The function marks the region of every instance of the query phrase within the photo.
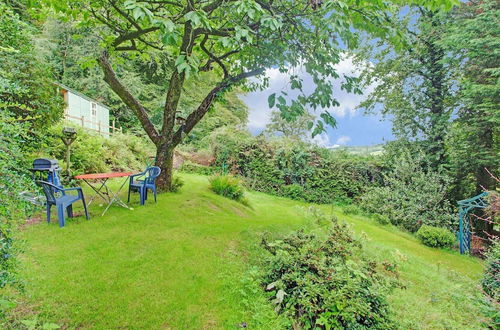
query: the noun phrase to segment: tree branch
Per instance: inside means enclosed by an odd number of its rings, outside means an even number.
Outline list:
[[[229,77],[223,80],[215,87],[210,91],[198,107],[198,108],[189,115],[186,120],[185,125],[180,127],[175,133],[173,137],[172,144],[173,148],[181,142],[183,133],[188,134],[204,116],[210,108],[218,93],[223,90],[241,81],[250,77],[259,75],[265,72],[265,68],[259,68],[248,72],[244,72],[239,74],[235,76]]]
[[[222,61],[208,50],[205,46],[205,44],[208,39],[208,35],[205,35],[205,36],[201,43],[200,44],[201,49],[214,61],[222,68],[224,76],[224,79],[227,79],[229,75],[226,67]]]
[[[130,32],[126,34],[123,34],[117,37],[112,44],[113,47],[116,47],[123,43],[123,42],[135,39],[140,37],[145,34],[155,31],[159,29],[159,27],[150,27],[148,28],[139,30],[135,30]]]
[[[98,62],[104,73],[104,80],[128,107],[133,110],[150,139],[156,144],[159,142],[160,138],[156,129],[150,120],[145,108],[140,103],[123,85],[119,80],[110,63],[108,54],[105,50],[98,59]]]

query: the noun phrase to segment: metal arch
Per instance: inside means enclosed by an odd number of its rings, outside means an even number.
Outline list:
[[[485,198],[488,194],[488,192],[484,192],[469,199],[462,200],[457,202],[459,206],[459,234],[460,254],[470,253],[471,248],[472,234],[470,218],[469,211],[476,208],[486,208],[488,204]]]

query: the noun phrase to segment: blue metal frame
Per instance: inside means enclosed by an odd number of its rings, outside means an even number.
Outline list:
[[[459,206],[459,233],[460,254],[470,253],[471,247],[472,235],[470,218],[469,213],[472,209],[479,208],[486,208],[488,204],[485,198],[488,194],[488,192],[484,192],[469,199],[462,200],[457,202]]]

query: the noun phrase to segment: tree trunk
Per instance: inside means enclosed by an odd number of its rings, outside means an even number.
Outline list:
[[[155,165],[161,168],[161,173],[157,179],[156,183],[158,187],[159,191],[171,191],[173,175],[173,164],[174,148],[170,148],[166,146],[161,146],[157,148],[156,161]]]

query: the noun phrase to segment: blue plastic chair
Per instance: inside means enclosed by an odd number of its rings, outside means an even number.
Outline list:
[[[72,205],[77,201],[81,200],[83,204],[85,212],[86,218],[88,221],[90,218],[88,212],[87,206],[85,200],[81,187],[67,188],[63,188],[50,183],[45,181],[36,181],[42,188],[46,198],[46,206],[47,222],[50,223],[50,214],[51,208],[54,204],[57,208],[58,212],[59,226],[64,228],[65,224],[65,210],[67,213],[68,217],[73,218],[73,212]],[[77,195],[68,195],[65,193],[70,191],[76,191]]]
[[[154,194],[155,203],[156,201],[157,190],[156,185],[156,178],[161,174],[161,169],[156,166],[152,166],[147,168],[144,172],[130,176],[128,196],[128,202],[130,202],[130,194],[133,190],[139,192],[140,196],[140,204],[144,205],[147,199],[148,189],[152,190]],[[145,178],[141,180],[135,180],[135,178],[141,177],[144,176]]]

